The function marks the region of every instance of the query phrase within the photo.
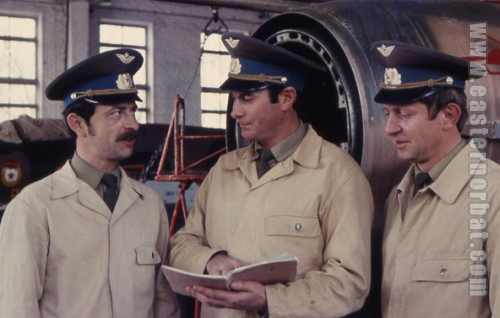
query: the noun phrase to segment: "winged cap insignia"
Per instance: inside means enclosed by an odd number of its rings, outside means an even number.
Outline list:
[[[396,46],[389,46],[383,45],[379,47],[378,46],[377,49],[384,57],[387,57],[391,55],[395,47]]]
[[[234,39],[231,37],[230,37],[225,40],[232,49],[236,48],[240,41],[239,39]]]
[[[127,64],[131,63],[135,58],[135,56],[130,56],[128,52],[123,53],[125,54],[116,54],[118,58],[119,58],[122,63]]]

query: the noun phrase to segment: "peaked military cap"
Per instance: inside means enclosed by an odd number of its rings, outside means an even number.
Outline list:
[[[56,78],[47,88],[45,92],[48,99],[53,100],[63,100],[66,108],[78,100],[84,99],[92,103],[98,103],[109,104],[128,101],[142,100],[137,96],[138,91],[135,87],[133,80],[133,75],[139,70],[143,63],[143,57],[138,51],[131,49],[117,49],[95,55],[77,64],[66,71]]]
[[[219,87],[224,90],[247,91],[251,91],[263,89],[272,86],[292,86],[298,91],[302,91],[306,77],[323,72],[325,70],[322,66],[284,49],[254,38],[236,34],[224,34],[221,39],[231,55],[231,62],[227,80]]]
[[[465,83],[469,78],[484,76],[485,70],[482,66],[457,57],[435,51],[422,47],[394,41],[380,41],[372,44],[370,52],[381,65],[386,66],[384,77],[380,84],[381,88],[374,99],[377,103],[394,104],[407,104],[421,100],[445,88],[452,88],[465,89]]]

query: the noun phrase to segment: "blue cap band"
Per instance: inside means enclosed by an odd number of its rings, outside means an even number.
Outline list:
[[[79,82],[76,86],[70,88],[64,97],[64,104],[65,108],[80,99],[83,98],[92,100],[95,97],[100,96],[115,95],[123,93],[132,94],[136,92],[132,77],[128,74],[111,74],[93,78],[86,81]]]

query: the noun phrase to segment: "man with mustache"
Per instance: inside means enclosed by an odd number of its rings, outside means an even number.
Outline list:
[[[500,260],[498,231],[500,225],[498,215],[500,204],[500,166],[484,157],[486,153],[484,135],[467,141],[461,134],[468,116],[467,96],[464,90],[466,81],[484,75],[484,68],[457,57],[409,44],[391,41],[382,41],[372,44],[371,52],[379,63],[386,67],[380,90],[375,97],[375,101],[382,104],[386,118],[385,132],[393,141],[398,157],[413,163],[402,180],[393,190],[387,199],[383,244],[382,315],[387,318],[499,317],[498,264]],[[471,109],[477,110],[480,104],[477,99],[470,103]],[[487,89],[476,80],[473,85]],[[478,96],[471,85],[472,96]]]
[[[242,137],[253,142],[249,145],[222,156],[201,185],[185,226],[172,239],[171,261],[173,266],[192,272],[222,275],[239,266],[266,260],[286,252],[299,259],[296,280],[292,282],[264,285],[254,281],[232,281],[230,291],[213,289],[202,286],[190,286],[188,291],[202,302],[201,317],[234,318],[267,316],[272,317],[342,317],[362,307],[370,286],[370,233],[373,215],[373,205],[370,187],[360,168],[354,160],[337,146],[322,139],[310,125],[300,121],[297,109],[299,96],[311,76],[322,76],[322,67],[286,50],[254,38],[233,34],[224,34],[222,38],[232,57],[228,78],[220,87],[229,91],[234,100],[231,115],[238,121]],[[315,107],[304,100],[304,107]]]
[[[155,191],[129,177],[119,166],[120,160],[131,157],[139,126],[135,118],[138,96],[132,77],[142,65],[143,59],[139,52],[129,49],[119,49],[96,55],[74,66],[59,76],[47,87],[46,94],[50,100],[63,100],[65,108],[63,114],[70,129],[76,137],[76,153],[60,170],[45,178],[26,187],[7,207],[0,228],[0,317],[137,317],[141,318],[164,317],[180,317],[177,301],[160,269],[162,263],[167,263],[169,224],[164,203]]]

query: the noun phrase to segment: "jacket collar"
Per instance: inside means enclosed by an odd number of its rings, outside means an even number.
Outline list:
[[[450,162],[435,181],[429,185],[427,191],[431,190],[449,205],[455,203],[460,193],[474,173],[478,169],[477,164],[486,160],[476,149],[471,143],[473,143],[472,139]],[[415,163],[409,169],[397,187],[397,196],[409,190],[414,182],[414,175]],[[477,154],[472,159],[470,156],[471,151]]]
[[[78,193],[78,199],[81,204],[107,217],[111,217],[111,213],[105,203],[99,196],[92,187],[82,180],[77,177],[73,169],[68,161],[62,168],[53,174],[53,184],[52,199],[56,200]],[[118,219],[133,203],[138,198],[144,199],[144,193],[139,187],[128,178],[125,171],[120,166],[121,179],[120,188],[120,192],[118,200],[112,215],[114,220]]]

